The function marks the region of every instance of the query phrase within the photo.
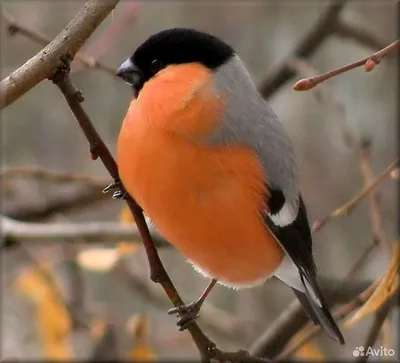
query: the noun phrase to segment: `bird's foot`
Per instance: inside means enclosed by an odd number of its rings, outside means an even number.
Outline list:
[[[177,322],[180,332],[188,328],[190,324],[192,324],[198,318],[199,314],[203,301],[198,301],[186,305],[182,305],[168,310],[168,314],[172,315],[176,314],[179,319]]]
[[[113,180],[113,182],[103,189],[103,193],[106,193],[110,191],[111,190],[115,190],[112,196],[113,199],[126,199],[128,195],[123,188],[121,181],[117,178]]]

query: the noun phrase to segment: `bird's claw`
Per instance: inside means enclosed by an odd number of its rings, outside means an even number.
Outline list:
[[[111,190],[117,189],[118,187],[118,190],[121,186],[121,184],[120,180],[116,179],[113,182],[108,185],[103,189],[103,193],[106,193],[110,191]]]
[[[117,190],[119,191],[115,191],[112,196],[113,199],[126,199],[127,197],[127,193],[125,191]]]
[[[172,315],[175,314],[180,318],[177,322],[180,331],[182,331],[188,328],[199,316],[199,312],[202,304],[197,301],[192,303],[188,305],[182,305],[168,310],[168,314]]]
[[[128,195],[127,194],[124,190],[123,190],[121,181],[119,179],[115,179],[114,182],[111,183],[103,189],[103,193],[106,193],[110,191],[110,190],[119,189],[115,191],[112,196],[113,199],[126,199]]]

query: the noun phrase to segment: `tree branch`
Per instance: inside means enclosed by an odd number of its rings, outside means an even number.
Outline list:
[[[398,167],[400,159],[398,158],[388,166],[372,181],[368,182],[366,187],[354,197],[349,201],[342,206],[331,212],[329,216],[325,217],[314,222],[313,226],[313,230],[318,231],[328,222],[332,219],[344,215],[348,215],[352,212],[359,202],[367,196],[388,176]]]
[[[306,91],[311,89],[315,87],[321,83],[329,79],[351,70],[358,67],[363,66],[365,71],[368,72],[373,70],[375,66],[381,62],[383,58],[392,55],[396,53],[400,47],[400,40],[397,40],[384,48],[367,57],[344,66],[340,67],[319,75],[309,78],[302,79],[298,81],[294,84],[293,89],[297,91]]]
[[[110,222],[95,222],[73,223],[32,223],[20,222],[4,216],[0,216],[2,233],[3,238],[7,238],[18,239],[30,242],[48,243],[73,242],[78,239],[85,240],[85,242],[93,242],[110,241],[127,240],[137,244],[141,237],[139,231],[134,225],[123,224]],[[157,246],[162,247],[169,246],[156,231],[152,227],[152,235]]]
[[[388,317],[393,306],[393,299],[390,299],[383,304],[375,314],[371,327],[367,335],[367,337],[363,346],[367,349],[374,346],[379,337],[379,334],[387,317]],[[364,362],[368,360],[368,356],[364,356],[359,358],[356,362]]]
[[[119,348],[117,327],[112,324],[113,323],[108,322],[105,327],[102,336],[98,339],[94,345],[93,350],[90,357],[90,362],[103,361],[116,361],[121,360],[122,356]]]
[[[20,34],[33,41],[44,46],[48,45],[51,41],[51,40],[37,31],[29,28],[21,24],[15,20],[8,14],[2,10],[2,16],[6,22],[8,31],[10,35]],[[76,52],[75,59],[88,68],[97,69],[101,70],[114,77],[115,77],[116,70],[98,61],[93,57],[82,52]]]
[[[71,182],[80,183],[92,188],[103,189],[105,185],[107,185],[108,181],[101,179],[96,179],[86,175],[75,174],[56,170],[52,170],[39,167],[17,167],[15,168],[8,168],[0,171],[0,177],[3,183],[11,179],[17,178],[33,178],[41,181],[45,181],[59,183]]]
[[[374,189],[369,195],[370,216],[371,220],[372,229],[373,237],[378,240],[382,248],[390,255],[392,251],[392,248],[385,232],[382,225],[382,220],[377,195]],[[371,161],[370,146],[370,141],[362,143],[360,153],[360,163],[365,185],[369,186],[374,179],[374,174],[372,168]]]
[[[59,212],[68,212],[87,207],[92,204],[109,199],[106,195],[97,189],[86,190],[80,190],[80,187],[76,192],[65,195],[64,194],[60,194],[46,203],[22,205],[17,205],[4,208],[4,214],[13,219],[26,221],[41,220],[45,219]]]
[[[62,64],[62,59],[66,56],[73,58],[81,47],[100,24],[115,7],[120,0],[88,0],[85,5],[76,16],[52,42],[48,44],[45,48],[6,78],[0,83],[0,109],[2,109],[16,100],[32,88],[42,81],[52,76],[54,70]]]
[[[306,58],[312,55],[315,51],[323,42],[327,38],[334,33],[340,13],[346,2],[346,0],[333,0],[316,23],[287,57],[276,69],[271,72],[259,86],[259,90],[263,97],[266,98],[270,97],[275,91],[293,77],[296,73],[290,66],[289,61],[294,58]]]
[[[378,50],[385,47],[385,43],[376,38],[373,34],[361,28],[351,24],[341,19],[340,18],[336,25],[335,34],[343,38],[347,38],[355,40],[356,42],[374,50]]]

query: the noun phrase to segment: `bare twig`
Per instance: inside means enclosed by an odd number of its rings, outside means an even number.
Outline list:
[[[335,31],[337,22],[339,15],[347,0],[333,0],[320,17],[317,22],[304,37],[288,56],[276,69],[269,73],[259,86],[260,92],[264,98],[268,98],[280,87],[296,74],[287,62],[294,58],[306,58],[313,54],[318,47]]]
[[[368,245],[365,247],[363,251],[359,257],[354,263],[352,267],[350,269],[346,277],[346,280],[349,280],[351,278],[353,278],[356,273],[357,273],[367,260],[370,255],[375,248],[379,245],[379,241],[378,240],[374,238],[372,242]]]
[[[316,231],[320,230],[324,225],[332,219],[341,216],[350,214],[362,199],[369,195],[385,178],[391,174],[391,172],[397,168],[399,164],[399,159],[396,159],[377,176],[376,178],[369,182],[365,188],[348,202],[343,205],[335,210],[328,216],[324,218],[318,220],[314,222],[313,226],[313,230]]]
[[[94,362],[99,361],[115,360],[116,361],[122,358],[118,341],[117,327],[111,323],[107,323],[102,336],[98,340],[95,344],[91,355],[90,360]]]
[[[107,196],[98,189],[86,190],[88,189],[82,190],[79,188],[75,193],[60,194],[45,203],[35,203],[6,207],[4,213],[9,217],[17,220],[32,221],[42,220],[60,212],[69,212],[90,206],[90,205],[107,199]]]
[[[396,53],[400,47],[400,40],[397,40],[386,47],[367,57],[344,66],[340,67],[319,75],[310,78],[302,79],[298,81],[294,84],[293,89],[297,91],[304,91],[309,90],[313,88],[319,84],[329,79],[351,70],[360,66],[364,66],[365,71],[371,71],[375,66],[381,62],[384,57],[392,55]]]
[[[83,239],[87,242],[113,241],[124,240],[131,241],[136,244],[141,238],[140,234],[133,224],[132,225],[109,222],[95,222],[73,223],[34,223],[20,222],[0,215],[1,227],[3,238],[9,238],[18,239],[30,242],[49,243],[56,243],[61,241],[66,242],[73,242],[79,239]],[[152,235],[157,246],[169,246],[152,227]]]
[[[93,59],[98,60],[105,54],[111,50],[109,49],[118,43],[117,39],[126,31],[132,21],[136,17],[139,6],[138,2],[134,0],[122,2],[113,16],[113,20],[107,28],[102,34],[89,44],[85,51],[86,53],[91,55]],[[109,68],[108,73],[115,77],[116,70]],[[73,67],[72,72],[79,71],[79,64]],[[118,77],[116,77],[120,81],[122,80]]]
[[[83,272],[76,260],[78,250],[77,250],[76,246],[69,244],[63,244],[61,246],[65,260],[64,264],[66,269],[69,291],[68,301],[67,302],[69,311],[73,312],[73,317],[78,317],[78,319],[72,319],[73,328],[81,328],[83,322],[87,316],[85,309],[85,286]],[[87,324],[84,324],[85,328],[89,328]]]
[[[119,180],[117,164],[106,146],[95,129],[92,123],[80,104],[83,100],[82,94],[73,86],[68,76],[70,59],[64,59],[64,65],[60,67],[53,77],[53,82],[58,86],[86,137],[89,143],[93,159],[99,157],[114,180]],[[170,279],[160,259],[152,239],[140,206],[130,197],[127,195],[126,200],[133,216],[148,257],[150,268],[150,276],[153,281],[161,284],[172,303],[176,307],[184,304],[174,285]],[[208,362],[212,359],[223,361],[230,360],[235,358],[245,362],[250,362],[254,359],[241,351],[232,353],[220,351],[216,346],[203,332],[194,321],[188,328],[188,329],[201,355],[204,362]],[[261,361],[255,358],[254,362]]]
[[[381,49],[385,47],[385,43],[376,38],[376,36],[365,29],[363,29],[354,25],[350,24],[342,19],[339,19],[336,25],[335,34],[343,38],[353,39],[358,43],[363,45],[373,50],[377,50]]]
[[[0,109],[2,109],[16,100],[32,88],[42,81],[52,76],[55,69],[62,64],[62,58],[66,56],[73,57],[94,31],[107,16],[116,6],[119,0],[110,0],[106,1],[98,0],[88,0],[85,5],[76,16],[52,42],[48,44],[45,48],[6,78],[0,83],[1,101]]]
[[[72,312],[71,316],[72,324],[72,328],[77,330],[83,328],[88,329],[89,327],[88,323],[90,314],[87,312],[85,301],[85,285],[83,273],[81,266],[77,262],[78,247],[74,245],[64,243],[60,245],[63,257],[63,265],[65,268],[67,284],[68,284],[68,292],[66,292],[68,309]],[[67,217],[61,215],[57,215],[57,219],[64,220],[65,222],[69,222]],[[78,243],[80,239],[73,240]]]
[[[386,303],[383,304],[380,308],[375,314],[371,327],[367,335],[367,337],[363,346],[366,348],[374,346],[379,336],[381,330],[386,319],[390,313],[393,306],[393,299],[389,299]],[[364,362],[368,360],[368,356],[363,356],[356,360],[359,362]]]
[[[0,177],[3,182],[10,179],[19,178],[33,178],[42,181],[54,182],[58,183],[69,182],[75,182],[80,183],[93,188],[103,189],[108,182],[107,180],[97,179],[85,175],[75,174],[54,170],[47,169],[39,167],[20,167],[16,168],[8,168],[0,171]]]
[[[37,31],[29,28],[21,24],[14,19],[7,13],[3,9],[2,16],[7,24],[7,28],[10,35],[20,34],[33,41],[44,46],[48,45],[51,41],[50,39]],[[75,59],[83,65],[88,68],[98,69],[103,71],[114,77],[116,70],[98,61],[93,57],[82,52],[76,52]]]
[[[378,201],[377,196],[374,190],[369,193],[370,216],[372,227],[373,237],[377,239],[384,250],[390,255],[392,250],[389,242],[385,232],[382,226],[382,220]],[[368,187],[374,179],[374,174],[372,168],[371,161],[370,146],[370,142],[363,142],[361,146],[360,155],[360,165],[364,180],[364,184]]]

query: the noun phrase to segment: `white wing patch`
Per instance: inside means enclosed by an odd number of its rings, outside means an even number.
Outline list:
[[[300,277],[299,271],[297,267],[288,255],[285,256],[277,270],[274,273],[275,276],[282,281],[293,288],[306,294],[306,290]],[[318,305],[318,306],[323,307],[321,302],[316,295],[311,285],[304,279],[307,286],[307,290],[312,298]]]
[[[298,203],[296,202],[287,202],[287,200],[277,214],[271,214],[267,212],[267,214],[275,225],[281,227],[287,226],[288,225],[294,222],[297,217],[298,211]]]

